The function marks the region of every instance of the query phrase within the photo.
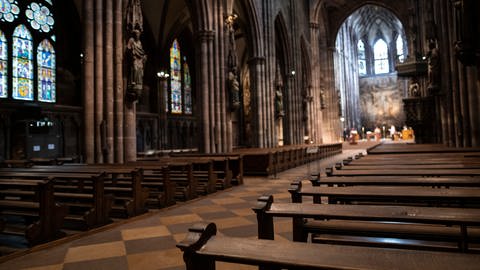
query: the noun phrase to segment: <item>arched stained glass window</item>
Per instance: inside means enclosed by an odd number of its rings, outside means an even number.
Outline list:
[[[389,73],[389,68],[388,51],[388,47],[386,43],[383,39],[378,39],[374,45],[374,64],[375,74],[380,74]]]
[[[12,58],[13,75],[12,77],[13,99],[29,100],[33,100],[33,46],[32,37],[27,28],[23,25],[19,25],[15,30],[13,36],[13,50]]]
[[[185,114],[192,114],[192,97],[191,82],[191,78],[188,64],[186,60],[186,57],[184,57],[183,71],[184,85],[184,93],[185,101],[184,99],[185,105]]]
[[[25,12],[27,18],[30,24],[33,29],[45,32],[49,32],[53,28],[54,22],[53,16],[48,7],[47,7],[35,2],[30,4]]]
[[[171,94],[171,114],[182,114],[182,103],[181,70],[181,57],[179,44],[176,38],[172,43],[172,47],[170,49],[170,64],[171,74],[170,78]]]
[[[39,45],[37,50],[38,82],[37,88],[38,90],[38,100],[45,102],[55,102],[56,98],[55,69],[56,62],[55,61],[55,51],[53,47],[49,41],[45,39]]]
[[[404,49],[403,44],[403,39],[401,35],[399,35],[396,40],[397,58],[400,63],[403,63],[405,59]]]
[[[365,75],[367,74],[366,63],[365,46],[362,40],[359,40],[357,44],[358,56],[358,65],[359,75]]]
[[[0,29],[0,98],[4,98],[8,97],[8,77],[7,79],[8,73],[8,51],[7,41],[5,36],[3,32]]]
[[[20,9],[19,9],[17,0],[0,0],[0,21],[7,22],[13,22],[17,17],[18,19],[18,14],[20,13]]]

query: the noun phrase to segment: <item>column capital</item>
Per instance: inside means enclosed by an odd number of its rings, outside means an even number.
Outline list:
[[[216,33],[212,30],[198,30],[195,34],[196,39],[200,41],[201,42],[210,41],[214,39],[214,33]]]

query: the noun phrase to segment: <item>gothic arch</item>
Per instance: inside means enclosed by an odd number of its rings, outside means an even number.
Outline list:
[[[305,85],[311,85],[312,81],[312,67],[311,63],[312,55],[310,50],[310,46],[308,46],[304,36],[302,34],[300,41],[301,52],[302,60],[302,67],[306,81],[305,80]]]
[[[318,0],[314,5],[312,17],[312,21],[319,24],[320,37],[325,37],[327,40],[328,46],[333,46],[338,32],[345,19],[349,17],[354,11],[368,4],[382,7],[393,13],[400,21],[404,25],[408,25],[409,14],[408,5],[406,5],[401,1],[376,0],[354,1],[341,1],[343,3],[336,3],[340,1],[333,0],[323,1]],[[330,32],[326,29],[332,30]]]
[[[283,74],[287,74],[286,73],[292,66],[292,52],[291,47],[287,41],[290,40],[284,16],[282,12],[280,11],[276,17],[275,20],[275,36],[276,42],[279,42],[279,44],[282,50],[284,57],[284,67],[286,67],[287,68]]]

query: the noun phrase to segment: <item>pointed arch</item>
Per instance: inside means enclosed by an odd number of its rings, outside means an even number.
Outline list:
[[[278,46],[279,45],[284,56],[283,62],[284,60],[283,66],[282,68],[288,68],[292,66],[292,57],[291,53],[292,51],[287,41],[291,39],[289,39],[288,31],[287,29],[285,20],[283,15],[282,12],[279,12],[275,19],[275,34],[276,42],[279,42]],[[284,69],[282,74],[286,74],[286,70]]]

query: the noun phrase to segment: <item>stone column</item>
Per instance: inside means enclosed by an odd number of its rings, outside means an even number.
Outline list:
[[[95,95],[95,113],[94,111],[95,119],[94,123],[95,131],[95,163],[103,163],[104,157],[103,159],[102,147],[103,147],[102,143],[104,134],[102,134],[101,126],[104,119],[103,113],[103,94],[104,88],[103,80],[104,76],[103,69],[103,58],[104,54],[103,49],[103,0],[96,0],[95,3],[95,63],[94,61],[95,69],[95,73],[94,75],[95,79],[94,83]]]
[[[248,61],[250,73],[251,102],[252,114],[253,115],[252,124],[254,132],[253,137],[253,146],[260,147],[265,147],[265,142],[263,139],[265,135],[265,108],[264,110],[265,103],[265,99],[263,85],[264,74],[265,64],[265,57],[255,57]]]
[[[84,108],[84,145],[85,153],[84,162],[89,163],[94,163],[95,159],[94,120],[94,41],[94,0],[85,0],[83,3],[83,11],[84,23],[83,28],[84,32],[83,47],[83,78]]]
[[[210,59],[209,50],[210,46],[213,40],[213,32],[208,30],[204,30],[197,32],[198,46],[200,48],[199,53],[200,55],[196,58],[200,60],[196,70],[200,70],[197,82],[197,88],[199,93],[197,96],[200,104],[201,118],[200,125],[202,129],[202,137],[203,145],[201,150],[206,153],[212,153],[215,143],[215,128],[212,119],[213,113],[212,109],[213,105],[213,96],[210,91],[213,85],[210,85],[210,81],[209,57]]]
[[[115,68],[114,77],[114,116],[115,136],[114,159],[115,163],[124,163],[124,93],[123,86],[124,88],[123,79],[123,16],[122,9],[123,11],[122,0],[115,0],[114,10],[114,50],[114,70]]]
[[[320,68],[319,43],[319,37],[318,35],[319,27],[318,23],[311,22],[310,25],[311,52],[312,80],[311,84],[312,88],[313,103],[312,124],[312,133],[311,135],[314,142],[319,143],[323,142],[322,138],[323,134],[322,129],[322,110],[321,106],[322,98],[321,93],[323,85],[321,85],[321,75]]]
[[[104,35],[105,33],[105,48],[105,66],[104,64],[105,72],[105,112],[107,128],[106,136],[106,142],[108,144],[104,146],[106,151],[106,156],[104,162],[109,163],[114,163],[114,153],[113,149],[114,145],[113,141],[114,137],[114,79],[113,70],[114,66],[113,49],[114,46],[113,41],[114,26],[113,23],[113,5],[112,0],[106,0],[105,5],[105,20],[104,24],[105,28]]]

